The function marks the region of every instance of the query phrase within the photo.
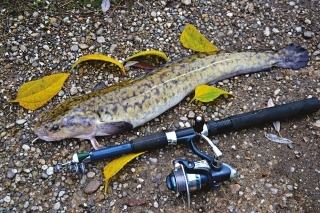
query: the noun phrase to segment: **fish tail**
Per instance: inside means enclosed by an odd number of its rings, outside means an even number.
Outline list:
[[[293,44],[289,44],[289,45],[278,51],[278,53],[283,60],[280,61],[274,64],[274,66],[282,68],[291,69],[297,70],[298,69],[306,66],[309,59],[308,52],[307,50],[299,46],[297,46]]]

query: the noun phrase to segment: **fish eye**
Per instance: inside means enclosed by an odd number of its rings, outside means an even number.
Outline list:
[[[53,130],[55,131],[59,129],[59,125],[55,124],[53,124],[52,129]]]

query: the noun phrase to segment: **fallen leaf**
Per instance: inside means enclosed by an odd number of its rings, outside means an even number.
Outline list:
[[[180,41],[184,47],[198,52],[215,52],[219,51],[219,49],[209,41],[205,38],[205,36],[200,33],[195,26],[191,25],[192,24],[187,24],[184,28],[184,29],[180,37]]]
[[[54,97],[61,89],[65,81],[71,73],[57,73],[59,74],[54,74],[47,76],[35,81],[31,81],[24,84],[20,86],[16,99],[9,102],[19,102],[20,105],[25,108],[31,110],[35,110],[43,106],[44,105]]]
[[[132,153],[125,155],[122,156],[112,161],[104,167],[105,185],[105,187],[104,192],[106,196],[108,184],[111,177],[112,177],[116,174],[129,162],[136,157],[146,152],[142,152],[140,153]]]
[[[164,52],[153,50],[149,50],[147,51],[142,51],[131,56],[125,60],[125,62],[130,61],[135,58],[143,56],[154,55],[160,57],[166,61],[170,61],[169,60]]]
[[[98,60],[106,62],[109,62],[114,64],[118,66],[125,75],[126,75],[126,73],[124,67],[119,61],[105,55],[101,54],[90,54],[88,55],[82,56],[82,57],[78,59],[72,67],[71,70],[79,64],[85,61],[94,60]]]
[[[282,137],[280,133],[280,121],[276,121],[272,123],[274,124],[273,125],[275,129],[278,133],[280,137]],[[268,101],[268,107],[272,107],[275,106],[275,105],[272,98],[271,97]]]
[[[132,65],[134,67],[135,67],[147,70],[152,70],[158,68],[158,66],[154,66],[151,64],[141,61],[139,61],[139,62]]]
[[[283,144],[289,144],[293,143],[292,141],[286,138],[280,137],[276,135],[272,134],[266,134],[265,137],[270,140],[274,142],[280,143]]]
[[[101,8],[103,13],[105,13],[109,10],[110,6],[110,0],[103,0],[101,4]]]
[[[196,99],[202,102],[209,102],[214,100],[220,96],[220,95],[225,94],[233,96],[235,96],[223,90],[212,86],[201,84],[203,85],[198,85],[195,89],[195,94],[194,98],[190,101],[190,103]]]

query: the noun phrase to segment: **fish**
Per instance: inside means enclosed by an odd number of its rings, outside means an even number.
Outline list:
[[[306,66],[309,59],[309,55],[307,50],[299,46],[290,44],[285,47],[277,51],[215,52],[217,53],[199,53],[170,62],[148,73],[144,76],[137,79],[125,81],[115,85],[81,96],[72,97],[68,99],[49,112],[45,112],[39,117],[38,122],[34,127],[34,131],[38,138],[47,141],[57,141],[69,138],[77,138],[90,140],[94,149],[98,149],[102,148],[95,138],[97,136],[104,136],[118,134],[126,132],[147,122],[155,118],[177,104],[186,96],[193,91],[195,87],[201,84],[215,83],[224,79],[230,78],[235,76],[257,72],[270,70],[274,67],[296,70]]]

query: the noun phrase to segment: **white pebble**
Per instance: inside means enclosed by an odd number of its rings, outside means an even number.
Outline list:
[[[300,33],[302,31],[302,27],[296,27],[295,30]]]
[[[2,199],[6,202],[9,203],[11,201],[11,197],[10,196],[6,196]]]
[[[154,207],[157,208],[159,207],[159,205],[157,201],[154,202]]]
[[[141,184],[138,184],[136,188],[138,189],[142,188]]]
[[[184,123],[183,122],[179,122],[179,126],[182,128],[185,127]]]
[[[87,173],[87,177],[90,178],[91,178],[95,177],[95,173],[91,171]]]
[[[149,161],[152,163],[157,163],[158,161],[158,159],[156,158],[149,158]]]
[[[268,27],[266,27],[264,31],[264,35],[267,36],[271,35],[270,34],[270,28]]]
[[[41,168],[43,169],[41,170],[47,170],[48,168],[48,166],[47,165],[43,165]]]
[[[104,37],[103,36],[99,36],[98,38],[97,36],[97,42],[100,43],[105,43],[106,42]]]
[[[50,49],[48,45],[43,45],[43,49],[48,50]]]
[[[26,144],[25,143],[22,147],[22,149],[26,150],[24,151],[29,151],[30,150],[30,146]]]
[[[278,29],[274,28],[271,30],[275,33],[279,33],[280,31]]]
[[[54,172],[54,168],[53,167],[49,167],[46,171],[47,175],[52,175]]]
[[[53,209],[55,210],[59,210],[60,206],[61,206],[60,202],[56,202],[58,203],[55,203]]]
[[[18,119],[17,121],[16,119],[16,124],[19,124],[20,125],[25,123],[26,121],[26,119]]]
[[[274,92],[275,97],[276,96],[280,93],[280,89],[276,89]]]
[[[135,172],[135,168],[131,168],[131,172],[135,173],[133,172]]]

